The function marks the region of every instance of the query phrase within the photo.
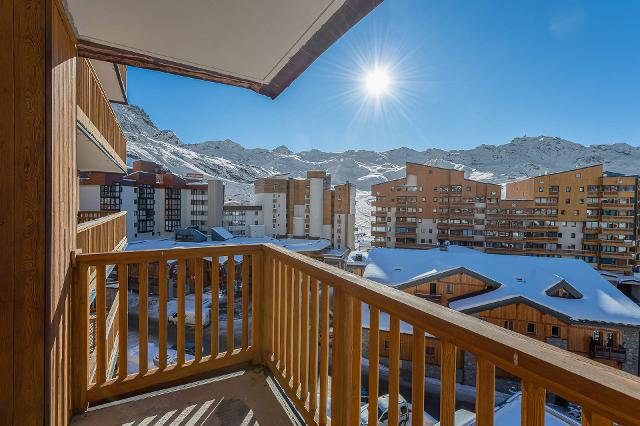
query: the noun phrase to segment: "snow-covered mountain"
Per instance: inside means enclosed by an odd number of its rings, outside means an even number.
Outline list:
[[[407,161],[463,170],[469,178],[495,183],[502,183],[511,180],[601,163],[605,165],[606,170],[632,174],[640,173],[640,148],[621,143],[586,146],[555,137],[544,136],[515,138],[508,143],[500,145],[483,145],[467,150],[446,150],[431,148],[421,151],[404,147],[381,152],[370,150],[353,150],[337,153],[314,150],[294,152],[283,145],[273,149],[250,149],[230,140],[183,144],[173,131],[158,129],[144,110],[136,106],[112,104],[127,139],[128,161],[142,159],[154,161],[179,174],[194,172],[222,179],[227,182],[226,201],[244,202],[252,200],[252,182],[257,178],[287,172],[293,177],[303,177],[308,170],[328,170],[334,183],[353,182],[357,187],[357,223],[361,232],[369,227],[368,193],[372,184],[402,177]]]
[[[301,177],[310,169],[325,169],[330,172],[335,183],[350,181],[362,190],[367,190],[373,184],[404,176],[404,162],[408,161],[464,170],[470,178],[495,183],[594,164],[603,163],[607,170],[625,173],[638,173],[640,169],[640,149],[623,143],[586,146],[555,137],[542,136],[534,137],[518,137],[503,145],[483,145],[467,150],[446,150],[431,148],[421,151],[404,147],[381,152],[370,150],[353,150],[337,153],[314,150],[294,152],[283,145],[271,150],[255,148],[250,149],[230,140],[185,144],[170,130],[159,130],[144,111],[138,106],[113,104],[128,141],[128,158],[133,159],[148,159],[162,164],[176,173],[196,172],[230,181],[245,183],[253,182],[254,178],[279,173],[289,173],[294,177]]]

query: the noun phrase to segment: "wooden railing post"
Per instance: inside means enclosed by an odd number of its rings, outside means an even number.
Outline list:
[[[358,424],[359,420],[359,413],[353,409],[355,397],[359,400],[360,394],[353,392],[352,383],[355,374],[361,373],[353,371],[354,343],[353,329],[354,313],[353,297],[339,288],[333,288],[333,334],[331,376],[331,424],[344,425]]]
[[[88,344],[89,322],[88,289],[88,279],[89,271],[87,266],[79,266],[75,265],[73,271],[73,275],[72,292],[73,296],[71,325],[72,329],[72,339],[71,343],[72,353],[72,380],[71,384],[72,400],[72,409],[75,414],[86,410],[87,406],[88,364]],[[71,255],[75,258],[75,253]]]
[[[253,290],[252,303],[252,346],[254,349],[254,363],[259,364],[264,364],[271,359],[273,351],[273,288],[273,258],[266,254],[266,250],[252,254],[252,286]]]

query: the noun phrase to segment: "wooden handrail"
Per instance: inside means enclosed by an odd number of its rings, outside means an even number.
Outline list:
[[[104,138],[124,163],[126,160],[126,139],[103,88],[89,60],[84,58],[78,58],[77,65],[77,100],[78,106]]]
[[[551,392],[583,407],[584,419],[597,418],[624,424],[634,424],[640,417],[640,379],[586,358],[352,274],[275,245],[222,246],[133,252],[82,254],[76,256],[76,275],[80,288],[73,294],[86,297],[87,270],[108,265],[150,264],[178,260],[177,287],[182,290],[178,293],[178,325],[185,329],[185,290],[188,277],[196,276],[195,288],[201,292],[200,273],[191,269],[203,261],[212,262],[214,274],[204,274],[204,288],[213,283],[215,289],[225,286],[233,295],[233,283],[241,282],[244,290],[235,297],[245,297],[251,284],[251,307],[242,303],[241,345],[233,348],[233,339],[227,338],[225,351],[218,354],[218,323],[217,290],[211,310],[216,332],[211,345],[213,355],[207,354],[200,336],[195,339],[201,345],[194,360],[185,360],[183,331],[178,333],[178,362],[130,375],[122,373],[112,378],[100,376],[99,383],[89,384],[82,376],[73,383],[84,385],[84,396],[78,391],[79,407],[108,396],[114,397],[252,360],[268,367],[307,423],[317,425],[329,424],[353,424],[359,417],[361,307],[366,304],[370,307],[372,327],[379,323],[382,312],[389,316],[391,349],[389,376],[390,389],[398,391],[400,338],[400,323],[407,323],[421,336],[426,332],[441,340],[441,423],[451,425],[454,419],[455,397],[456,351],[464,351],[475,355],[477,360],[477,398],[478,424],[491,424],[492,418],[495,367],[502,369],[522,379],[524,424],[542,424],[546,392]],[[234,267],[234,261],[226,262],[225,278],[218,274],[219,256],[244,256],[241,271]],[[85,302],[80,301],[72,323],[85,327],[89,319]],[[413,375],[414,400],[423,390],[424,374],[418,369]],[[398,423],[397,391],[390,395],[390,424]],[[332,358],[331,413],[328,413],[328,357]],[[249,342],[246,322],[250,311],[253,331]],[[126,315],[119,315],[120,330],[126,329]],[[371,342],[379,343],[379,332],[371,330]],[[73,334],[86,342],[86,330],[81,330]],[[167,332],[160,333],[161,347],[166,346]],[[416,360],[424,359],[424,355],[414,348]],[[162,272],[160,287],[166,284],[167,274]],[[375,415],[375,401],[371,401],[370,414]],[[121,293],[120,306],[127,306],[126,299]],[[227,324],[227,333],[234,333],[233,324]],[[75,353],[74,359],[83,359],[85,353]],[[128,274],[117,271],[121,281]],[[105,285],[102,274],[97,286]],[[101,342],[97,342],[98,353],[102,353]],[[328,320],[333,311],[333,328]],[[202,312],[196,312],[195,317],[202,318]],[[376,361],[377,356],[370,352],[371,359]],[[204,308],[196,303],[196,310]],[[377,372],[369,376],[377,379]]]
[[[107,252],[115,250],[121,246],[126,239],[126,212],[118,212],[89,221],[78,224],[76,238],[77,247],[84,253]]]

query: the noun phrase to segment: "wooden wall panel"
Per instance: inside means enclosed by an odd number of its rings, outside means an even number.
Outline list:
[[[0,395],[0,424],[66,424],[69,419],[69,347],[68,294],[70,282],[70,250],[74,247],[76,202],[75,147],[75,92],[73,60],[76,48],[67,33],[68,27],[57,10],[58,2],[49,0],[7,1],[0,3],[0,153],[3,162],[0,171],[0,234],[2,281],[0,297],[0,382],[4,386]]]
[[[44,364],[45,266],[45,221],[46,213],[45,198],[46,130],[47,126],[46,89],[46,29],[47,3],[43,1],[15,1],[13,5],[14,126],[13,155],[14,168],[9,170],[15,183],[11,191],[2,194],[2,206],[13,205],[13,243],[1,246],[12,248],[14,253],[14,275],[6,278],[13,287],[13,424],[37,424],[43,422],[44,410]],[[3,198],[14,198],[6,203]],[[1,173],[6,173],[4,166]]]
[[[1,249],[0,265],[3,275],[0,293],[0,349],[0,383],[6,384],[0,394],[0,420],[9,424],[13,421],[13,335],[15,268],[16,255],[13,249],[15,240],[15,206],[14,193],[16,173],[15,162],[14,113],[14,33],[13,24],[14,10],[12,1],[1,1],[0,6],[0,63],[0,158],[2,158],[2,167],[0,167],[0,201],[2,205],[0,212],[0,245]]]
[[[74,37],[66,25],[64,14],[54,2],[51,19],[51,97],[49,101],[51,106],[51,143],[48,147],[50,161],[47,173],[49,180],[48,196],[50,203],[49,228],[50,284],[48,306],[48,343],[46,356],[50,366],[48,373],[49,406],[50,424],[67,424],[69,420],[70,406],[70,319],[70,302],[72,274],[70,262],[70,252],[76,248],[76,222],[78,206],[78,183],[76,169],[76,62]]]

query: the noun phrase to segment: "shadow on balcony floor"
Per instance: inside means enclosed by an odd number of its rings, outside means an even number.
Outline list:
[[[85,413],[75,416],[72,421],[73,425],[225,425],[282,425],[291,424],[296,425],[301,423],[297,416],[291,410],[277,386],[274,379],[260,368],[252,370],[244,370],[213,378],[203,380],[154,392],[91,408]]]

